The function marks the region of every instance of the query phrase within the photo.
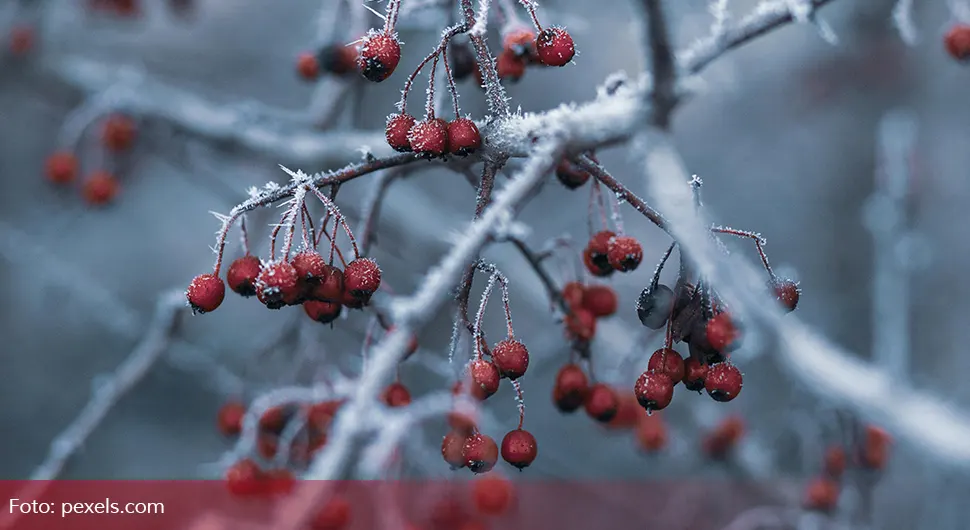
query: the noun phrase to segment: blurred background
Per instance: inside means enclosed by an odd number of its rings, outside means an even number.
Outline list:
[[[73,60],[95,65],[114,76],[133,68],[146,84],[159,83],[247,117],[249,111],[286,133],[311,127],[313,109],[351,87],[332,129],[381,132],[407,75],[434,44],[447,19],[440,8],[404,14],[399,29],[405,55],[395,75],[381,84],[300,79],[295,70],[297,54],[313,48],[335,20],[339,30],[381,26],[381,19],[357,7],[337,15],[320,1],[194,0],[178,11],[162,2],[144,2],[138,16],[121,16],[74,1],[5,1],[1,13],[5,43],[18,27],[34,27],[34,43],[26,55],[6,47],[0,68],[0,355],[1,478],[26,478],[45,457],[51,441],[74,419],[99,383],[127,357],[144,333],[159,295],[210,269],[216,221],[209,211],[227,213],[253,185],[287,180],[277,163],[317,173],[360,158],[354,150],[310,168],[144,115],[135,149],[122,159],[107,159],[94,126],[76,144],[83,175],[105,168],[119,176],[120,192],[109,205],[94,209],[83,200],[79,185],[55,187],[44,178],[44,164],[95,95],[63,79]],[[918,125],[905,201],[909,227],[903,249],[911,266],[907,356],[909,382],[959,410],[970,409],[969,359],[963,352],[970,252],[964,243],[970,193],[968,69],[945,53],[941,38],[957,17],[947,2],[918,2],[913,16],[920,40],[908,47],[892,23],[892,0],[837,0],[819,12],[839,40],[828,44],[811,25],[788,25],[718,60],[701,75],[704,89],[676,114],[673,132],[690,170],[704,179],[704,199],[718,223],[763,234],[774,268],[801,281],[802,299],[793,315],[862,358],[873,357],[873,276],[878,252],[865,213],[877,188],[877,141],[880,122],[893,111]],[[531,350],[533,364],[523,381],[527,427],[539,440],[540,457],[524,474],[532,477],[782,479],[796,483],[793,498],[753,492],[752,504],[800,502],[801,486],[820,472],[824,450],[841,440],[842,413],[778,369],[766,344],[752,337],[737,358],[745,373],[744,393],[725,405],[681,390],[663,416],[670,440],[659,454],[645,455],[630,431],[605,429],[581,413],[562,415],[551,404],[552,379],[570,351],[537,278],[513,247],[496,244],[484,255],[510,277],[515,331]],[[115,406],[61,473],[64,478],[174,478],[219,476],[230,444],[216,430],[216,413],[225,400],[301,382],[295,359],[308,354],[317,372],[358,370],[368,316],[357,311],[331,328],[310,322],[298,306],[275,312],[230,293],[218,312],[187,319],[162,360]],[[548,1],[542,4],[540,19],[568,27],[580,54],[563,69],[530,69],[520,82],[506,84],[514,109],[541,111],[594,98],[597,85],[612,72],[640,73],[644,67],[635,12],[627,0]],[[385,270],[385,285],[399,293],[411,292],[474,211],[474,191],[456,171],[420,167],[392,185],[383,205],[373,254]],[[901,443],[875,482],[867,517],[855,522],[875,528],[966,528],[966,480]],[[601,327],[592,349],[599,379],[629,388],[662,338],[642,332],[633,305],[670,240],[627,207],[624,228],[644,244],[645,262],[636,272],[609,279],[620,298],[620,312]],[[567,233],[580,249],[587,239],[588,187],[571,192],[552,180],[520,216],[534,230],[527,240],[536,248]],[[450,385],[450,314],[443,314],[420,337],[421,350],[401,368],[401,378],[415,396]],[[705,1],[692,0],[669,5],[675,38],[681,48],[708,34],[712,20]],[[443,477],[449,472],[437,451],[445,422],[431,423],[408,453],[408,473]],[[742,418],[747,429],[730,462],[713,462],[700,448],[706,432],[733,415]],[[497,439],[516,424],[518,409],[508,385],[488,402],[485,430]],[[635,162],[622,147],[597,153],[602,164],[639,194],[645,191]],[[356,227],[371,182],[367,176],[343,187],[337,203]],[[254,252],[266,252],[268,228],[280,211],[265,208],[248,219]],[[483,93],[472,82],[460,84],[462,110],[477,119],[487,113]],[[757,5],[754,0],[736,0],[728,4],[737,21]],[[488,325],[501,332],[501,311],[494,299]],[[577,265],[568,261],[550,270],[565,281]],[[750,241],[730,242],[733,249],[757,259]],[[865,496],[860,485],[856,500],[841,499],[853,514]],[[233,230],[226,256],[241,255]],[[419,82],[412,105],[419,105],[425,85]]]

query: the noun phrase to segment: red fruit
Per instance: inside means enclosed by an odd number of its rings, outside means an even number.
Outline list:
[[[297,59],[297,74],[303,79],[307,81],[314,81],[320,77],[320,64],[316,56],[311,53],[306,52],[300,54]]]
[[[394,382],[387,387],[383,392],[381,400],[388,406],[393,408],[406,406],[411,403],[411,396],[409,391],[401,382]]]
[[[615,237],[615,233],[611,231],[602,231],[593,235],[589,241],[583,253],[584,264],[592,275],[602,277],[608,276],[615,271],[608,256],[608,250],[610,242]]]
[[[728,313],[722,312],[712,317],[706,324],[706,334],[707,340],[711,347],[720,352],[724,352],[731,351],[739,346],[739,334]]]
[[[443,438],[442,443],[441,450],[443,458],[448,465],[453,469],[458,469],[466,466],[465,458],[463,455],[463,449],[467,437],[462,431],[452,430]]]
[[[494,363],[483,360],[474,360],[469,367],[469,371],[472,382],[471,392],[478,400],[484,400],[497,392],[500,386],[501,376],[499,370]]]
[[[226,276],[226,280],[231,290],[240,295],[246,297],[250,297],[256,294],[256,283],[261,267],[260,260],[255,256],[247,254],[233,261],[228,270]]]
[[[357,258],[348,264],[343,275],[345,292],[349,294],[354,298],[366,302],[377,291],[380,286],[382,277],[382,272],[376,261],[370,258]]]
[[[566,364],[558,371],[553,393],[553,397],[555,405],[561,412],[568,413],[574,412],[585,403],[589,390],[589,385],[587,376],[579,366],[575,364]]]
[[[824,471],[827,476],[834,479],[839,479],[845,471],[846,463],[846,457],[845,452],[842,447],[834,446],[827,449],[824,459]]]
[[[350,309],[362,309],[370,300],[362,300],[355,297],[348,291],[345,291],[341,298],[341,303],[345,306]]]
[[[448,415],[447,418],[449,425],[453,430],[469,435],[473,434],[477,428],[477,415],[475,409],[465,401],[459,401]]]
[[[224,299],[225,295],[225,284],[219,277],[212,274],[202,274],[194,278],[190,283],[186,291],[186,297],[188,302],[194,313],[202,314],[213,311],[219,307]]]
[[[307,295],[308,299],[320,301],[339,303],[344,299],[345,291],[345,283],[343,271],[337,267],[327,264],[320,281],[312,287]]]
[[[231,401],[224,404],[218,411],[217,420],[219,431],[225,436],[236,436],[241,433],[243,420],[246,412],[246,408],[242,403],[235,401]]]
[[[302,291],[306,293],[311,293],[313,287],[323,282],[327,277],[330,271],[330,266],[319,252],[312,250],[304,250],[295,255],[291,261],[292,264],[297,273],[299,285],[303,287]]]
[[[311,530],[342,530],[350,525],[352,515],[350,502],[341,494],[336,493],[329,498],[324,506],[315,516],[310,523]]]
[[[472,482],[472,495],[476,509],[480,514],[492,516],[500,515],[508,511],[513,501],[513,486],[510,481],[495,473],[490,473]]]
[[[684,379],[686,371],[685,364],[683,359],[678,352],[670,348],[662,348],[655,351],[651,356],[648,362],[648,371],[663,373],[669,377],[673,385],[675,385]]]
[[[667,431],[660,414],[653,414],[653,415],[642,417],[637,426],[635,435],[638,447],[646,452],[652,453],[660,451],[666,447],[668,439]]]
[[[386,33],[371,33],[363,39],[357,60],[358,69],[365,78],[373,82],[380,82],[391,76],[399,63],[401,56],[401,48],[399,42],[394,35]]]
[[[322,69],[332,74],[340,76],[346,75],[352,72],[356,69],[356,63],[357,53],[353,47],[339,44],[332,44],[322,49],[317,60]]]
[[[462,450],[462,454],[466,466],[474,473],[479,474],[488,472],[493,468],[498,458],[498,448],[494,440],[490,437],[481,433],[477,433],[466,438]]]
[[[805,509],[822,512],[831,512],[837,507],[839,496],[839,486],[837,482],[828,478],[821,477],[815,479],[807,485],[805,493],[804,505]]]
[[[582,283],[573,281],[566,284],[563,289],[562,294],[563,299],[569,309],[576,309],[582,306],[583,300],[583,296],[585,292],[585,287]]]
[[[264,490],[271,495],[285,495],[291,493],[294,489],[296,485],[296,480],[292,472],[287,469],[274,469],[265,474]]]
[[[721,402],[727,402],[733,400],[741,391],[743,384],[743,378],[739,369],[731,363],[726,362],[722,362],[709,366],[707,376],[705,379],[705,388],[710,396],[715,400]]]
[[[49,181],[56,184],[64,184],[72,182],[76,177],[78,170],[78,162],[73,153],[66,151],[54,153],[48,157],[45,166],[45,172]]]
[[[112,175],[105,171],[96,171],[90,175],[83,185],[82,194],[85,200],[90,204],[94,206],[102,206],[108,204],[116,197],[119,190],[119,185],[117,179]]]
[[[608,241],[607,248],[607,258],[610,265],[613,269],[623,272],[627,272],[635,270],[642,260],[643,256],[642,246],[635,238],[628,236],[616,236]]]
[[[643,409],[639,404],[638,400],[634,392],[628,389],[625,391],[615,387],[618,398],[618,405],[617,412],[611,421],[606,424],[607,428],[620,430],[625,429],[631,429],[636,426],[645,414]]]
[[[410,130],[408,134],[408,141],[413,151],[429,157],[442,156],[448,152],[448,127],[446,122],[441,119],[428,119],[416,123]]]
[[[342,312],[342,308],[341,304],[332,302],[326,302],[314,300],[308,300],[302,304],[305,312],[310,319],[322,324],[329,324],[337,320]]]
[[[859,456],[861,465],[869,469],[883,469],[887,463],[892,442],[891,436],[884,430],[874,426],[870,425],[865,428],[865,430]]]
[[[768,283],[774,292],[776,297],[788,313],[794,311],[799,301],[800,295],[800,289],[796,281],[788,279],[780,279]]]
[[[590,179],[590,174],[567,159],[563,159],[558,164],[556,170],[557,179],[568,189],[573,190],[577,189],[586,183]]]
[[[256,463],[249,459],[243,459],[232,465],[227,471],[225,477],[227,488],[231,494],[241,496],[247,496],[261,493],[263,489],[263,480],[264,476],[262,471]]]
[[[529,353],[524,344],[514,339],[505,339],[494,346],[491,353],[493,362],[503,376],[515,381],[526,373],[529,363]]]
[[[650,411],[662,410],[668,406],[672,401],[674,390],[674,384],[670,377],[664,373],[647,370],[638,379],[635,384],[634,391],[640,404],[645,410]]]
[[[606,384],[598,383],[591,387],[587,395],[584,403],[585,409],[588,415],[595,420],[602,423],[607,423],[615,417],[619,408],[619,399],[614,390]]]
[[[524,74],[526,69],[526,62],[510,50],[506,49],[499,54],[496,64],[497,74],[500,80],[508,80],[511,82],[516,82],[520,80]]]
[[[403,152],[409,152],[413,150],[409,139],[409,134],[416,122],[415,118],[411,115],[403,113],[390,115],[387,120],[385,131],[385,136],[389,146],[396,151]]]
[[[22,56],[29,52],[33,48],[34,40],[34,32],[33,28],[26,26],[19,26],[11,29],[9,41],[9,49],[12,54],[18,56]]]
[[[723,459],[734,448],[744,435],[745,431],[744,421],[739,416],[729,416],[720,422],[714,430],[706,436],[703,442],[703,448],[705,453],[710,457],[716,459]]]
[[[536,37],[534,32],[528,29],[518,29],[510,32],[505,36],[503,43],[503,49],[507,50],[517,57],[523,60],[532,60],[536,57],[535,40]]]
[[[705,381],[708,371],[708,366],[693,356],[687,359],[684,363],[684,374],[683,383],[688,390],[695,391],[699,391],[705,389]]]
[[[529,466],[536,459],[538,452],[536,438],[529,432],[520,428],[508,432],[503,439],[501,447],[501,454],[503,459],[511,465],[521,470]]]
[[[125,151],[131,148],[137,136],[137,129],[134,121],[126,116],[117,114],[108,117],[104,122],[102,130],[102,140],[106,148],[116,152]]]
[[[564,322],[566,330],[566,334],[568,338],[575,341],[586,342],[592,340],[595,335],[596,329],[596,317],[592,312],[582,307],[574,308],[565,318]]]
[[[259,421],[259,430],[278,435],[282,433],[286,426],[288,419],[287,411],[281,406],[270,408],[263,413]]]
[[[573,40],[564,28],[555,27],[545,29],[539,33],[536,39],[536,50],[539,61],[548,66],[564,66],[572,60],[575,54],[575,48]]]
[[[294,304],[299,300],[300,294],[298,273],[293,265],[284,261],[275,261],[264,264],[256,280],[256,296],[268,309],[279,309],[286,305]]]
[[[479,130],[474,122],[467,118],[457,118],[448,124],[447,132],[448,142],[448,152],[461,156],[466,156],[478,149],[481,145],[481,138]]]
[[[970,60],[970,25],[963,23],[958,23],[951,27],[946,34],[944,38],[944,44],[947,51],[953,58],[959,61],[966,61]]]
[[[618,308],[618,298],[616,293],[613,288],[607,285],[589,285],[585,290],[583,294],[582,305],[592,313],[596,317],[605,317],[614,314]]]
[[[331,400],[314,404],[310,406],[307,412],[307,424],[313,433],[318,435],[327,433],[332,422],[337,413],[344,402],[341,400]]]

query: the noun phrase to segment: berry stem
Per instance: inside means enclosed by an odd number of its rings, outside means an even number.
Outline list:
[[[436,55],[432,62],[429,78],[426,105],[426,116],[430,119],[435,119],[434,103],[436,71],[440,56]],[[442,49],[442,55],[444,52]]]
[[[650,286],[652,290],[657,287],[659,283],[660,278],[662,271],[672,252],[677,245],[677,242],[672,242],[663,256],[661,260],[657,266],[653,275]]]
[[[527,10],[532,20],[537,32],[541,32],[543,29],[537,17],[536,9],[536,5],[533,1],[529,0],[520,0],[520,4]]]
[[[592,236],[595,232],[592,223],[592,219],[597,216],[594,213],[594,209],[598,211],[598,216],[603,229],[607,231],[610,227],[606,213],[606,208],[601,188],[600,189],[599,182],[594,180],[591,189],[589,208],[590,228],[590,235]]]
[[[665,220],[661,214],[646,204],[644,200],[631,191],[608,172],[599,164],[586,155],[580,155],[573,160],[583,169],[590,173],[598,182],[602,183],[605,187],[613,192],[658,227],[669,233]]]
[[[759,234],[751,232],[735,229],[728,227],[715,227],[710,230],[714,233],[718,233],[732,235],[739,237],[748,238],[753,240],[762,262],[763,266],[773,281],[776,277],[771,268],[762,246],[766,244],[766,240]]]
[[[521,387],[521,383],[517,380],[510,380],[511,383],[515,390],[516,394],[516,398],[518,409],[519,414],[519,418],[517,428],[521,430],[524,424],[525,406],[523,392]]]
[[[284,216],[284,223],[286,231],[284,235],[284,242],[281,250],[282,254],[281,260],[285,261],[289,258],[295,233],[297,216],[305,205],[305,201],[306,193],[309,187],[301,187],[296,190],[292,199],[292,205]]]
[[[307,210],[305,202],[300,210],[301,226],[301,231],[303,247],[307,250],[311,248],[311,242],[309,238],[309,232],[307,222]]]
[[[481,359],[483,354],[482,347],[483,338],[482,327],[485,311],[491,293],[496,283],[500,284],[505,312],[508,336],[509,340],[514,338],[514,331],[512,325],[508,289],[508,279],[493,265],[488,265],[480,262],[475,266],[484,272],[491,272],[488,282],[483,292],[482,296],[473,327],[476,340],[476,355],[477,359]]]
[[[436,48],[424,58],[406,80],[402,93],[402,97],[398,105],[400,112],[406,112],[407,98],[410,92],[412,86],[417,77],[426,65],[433,60],[437,60],[438,56],[446,49],[447,45],[454,36],[467,31],[468,25],[464,24],[458,24],[448,28],[443,34],[441,40]]]
[[[451,68],[447,58],[447,48],[442,50],[442,60],[448,83],[448,87],[452,100],[454,115],[456,119],[460,117],[460,109],[458,99],[458,92]]]
[[[240,235],[241,245],[245,255],[250,255],[250,249],[248,233],[246,222],[246,216],[242,215],[240,223]]]
[[[311,188],[307,187],[306,189],[312,192],[324,205],[333,215],[343,228],[353,248],[355,260],[360,257],[358,246],[355,238],[351,230],[344,217],[339,210],[335,203],[328,198],[316,188]],[[335,234],[330,244],[335,244],[336,238]]]
[[[386,9],[385,24],[382,32],[388,35],[393,33],[399,16],[401,0],[388,0],[387,8]]]
[[[315,249],[317,245],[317,239],[316,230],[312,218],[312,216],[306,203],[304,201],[303,209],[302,207],[305,225],[304,223],[304,244],[309,248]]]

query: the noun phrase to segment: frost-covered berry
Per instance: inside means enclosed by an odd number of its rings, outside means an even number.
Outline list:
[[[511,431],[506,434],[502,441],[501,448],[501,455],[504,460],[511,465],[521,470],[530,465],[535,461],[538,451],[536,438],[528,431],[519,428]]]
[[[484,360],[479,359],[472,362],[469,366],[469,373],[472,384],[471,392],[477,399],[482,400],[486,399],[497,392],[499,388],[501,380],[501,375],[499,370],[494,363]]]
[[[496,66],[497,74],[500,80],[507,80],[511,82],[516,82],[520,80],[525,73],[526,67],[526,62],[510,50],[506,49],[500,53],[496,62]]]
[[[790,312],[794,311],[798,304],[800,297],[800,289],[796,281],[789,279],[776,279],[768,282],[775,294],[775,296],[786,310]]]
[[[368,301],[373,294],[378,290],[381,284],[382,272],[379,266],[375,260],[371,258],[357,258],[348,264],[343,275],[345,292],[349,294],[357,300]]]
[[[448,46],[448,56],[453,76],[456,81],[461,81],[473,75],[477,67],[477,61],[473,50],[469,42],[460,42],[456,39],[450,39]]]
[[[329,324],[335,321],[340,315],[342,311],[342,305],[338,303],[332,302],[313,300],[308,300],[302,303],[305,312],[309,318],[322,324]]]
[[[609,316],[615,313],[618,308],[618,298],[616,293],[613,288],[607,285],[592,285],[587,286],[583,294],[582,305],[596,317],[599,318]]]
[[[137,129],[134,121],[128,117],[120,114],[110,115],[104,122],[102,129],[102,140],[104,144],[109,150],[116,151],[125,151],[131,148],[137,136]]]
[[[608,276],[615,271],[608,256],[608,251],[611,240],[615,238],[616,234],[612,231],[604,230],[593,235],[590,239],[583,253],[583,257],[584,263],[589,272],[595,276],[602,277]]]
[[[555,27],[553,28],[548,28],[540,32],[536,39],[536,50],[539,61],[548,66],[555,66],[562,67],[569,63],[573,58],[575,54],[575,46],[572,38],[564,28]]]
[[[485,473],[491,470],[497,462],[499,452],[498,447],[493,439],[485,434],[477,433],[466,438],[462,450],[462,454],[466,466],[474,473],[478,474]]]
[[[297,272],[299,282],[309,290],[309,287],[323,282],[327,275],[329,265],[319,252],[312,250],[304,250],[295,255],[292,259],[291,262]]]
[[[655,286],[649,286],[642,291],[638,299],[637,306],[637,311],[638,317],[643,325],[648,328],[656,330],[662,328],[666,323],[670,315],[674,298],[674,293],[670,288],[662,284],[658,284]]]
[[[970,60],[970,24],[958,23],[951,27],[947,32],[944,38],[944,44],[947,51],[953,58],[959,61],[966,61]]]
[[[458,469],[466,466],[466,462],[463,453],[463,449],[467,436],[462,432],[455,430],[448,433],[442,440],[441,452],[444,460],[452,469]]]
[[[651,356],[648,362],[648,370],[653,371],[667,375],[675,385],[683,380],[685,375],[685,364],[683,359],[678,352],[670,348],[662,348],[655,351]]]
[[[356,62],[356,52],[353,47],[339,44],[331,44],[322,48],[318,55],[317,60],[320,67],[325,71],[331,74],[341,76],[347,75],[355,70]]]
[[[740,334],[736,326],[727,312],[722,312],[709,319],[706,325],[706,334],[707,340],[711,347],[720,352],[728,352],[737,349],[740,345]]]
[[[590,174],[586,171],[569,160],[564,158],[557,166],[555,174],[560,183],[568,189],[573,190],[577,189],[585,184],[590,179]]]
[[[219,307],[223,301],[225,296],[225,285],[221,278],[213,274],[209,273],[196,276],[190,283],[186,291],[186,298],[188,303],[194,312],[201,314],[213,311]]]
[[[414,152],[430,157],[441,156],[448,152],[448,124],[443,120],[439,118],[435,119],[429,119],[418,122],[409,130],[408,137],[409,144]]]
[[[649,370],[641,374],[635,384],[634,389],[638,402],[645,410],[650,411],[662,410],[668,406],[673,398],[674,386],[674,382],[665,373]]]
[[[298,75],[304,80],[309,81],[314,81],[318,79],[320,75],[320,64],[317,57],[311,53],[306,52],[300,54],[297,58],[296,66]]]
[[[707,375],[705,379],[705,388],[710,396],[716,401],[723,402],[727,402],[735,399],[742,389],[743,383],[743,377],[739,369],[731,363],[726,362],[722,362],[709,366]]]
[[[396,151],[403,152],[409,152],[413,150],[409,140],[409,134],[416,121],[412,115],[406,113],[389,115],[385,130],[385,137],[390,147]]]
[[[362,40],[357,61],[358,69],[365,78],[373,82],[380,82],[390,77],[396,68],[401,58],[401,45],[394,35],[386,33],[372,33]]]
[[[557,374],[553,392],[553,399],[556,406],[561,412],[568,413],[574,412],[583,405],[589,392],[589,385],[587,376],[579,366],[575,364],[567,364],[562,367]]]
[[[704,363],[696,357],[690,356],[684,363],[684,375],[683,382],[685,387],[689,390],[699,392],[705,388],[705,381],[708,370],[708,365]]]
[[[344,297],[345,290],[344,281],[344,274],[342,270],[329,264],[325,266],[325,271],[322,275],[322,280],[315,284],[306,295],[309,299],[319,301],[341,303]]]
[[[406,406],[411,403],[411,395],[408,389],[400,382],[394,382],[387,387],[382,394],[381,401],[391,408]]]
[[[82,195],[87,203],[93,206],[104,206],[112,202],[119,192],[119,184],[116,178],[111,174],[106,171],[95,171],[84,182],[82,188]]]
[[[643,259],[643,250],[641,245],[635,238],[628,236],[616,236],[608,241],[607,250],[607,259],[613,269],[623,272],[627,272],[635,270]]]
[[[233,261],[228,270],[226,276],[226,280],[230,289],[234,292],[245,297],[250,297],[256,295],[256,281],[261,269],[261,261],[255,256],[247,254]]]
[[[491,353],[493,362],[503,376],[513,380],[517,379],[525,374],[529,365],[529,353],[525,345],[519,341],[514,339],[505,339],[494,346]]]
[[[45,173],[49,181],[56,184],[66,184],[72,182],[76,177],[78,170],[78,162],[74,154],[68,151],[62,151],[51,154],[48,158],[45,165]]]
[[[461,156],[466,156],[478,149],[481,145],[481,138],[479,130],[474,122],[467,118],[457,118],[448,124],[447,134],[448,140],[448,152]]]
[[[619,409],[620,402],[615,390],[609,386],[603,383],[597,383],[591,387],[586,397],[584,404],[585,409],[588,415],[595,420],[602,423],[608,423],[615,417]]]
[[[269,309],[279,309],[284,306],[296,303],[300,297],[297,271],[292,264],[284,261],[276,261],[265,264],[257,278],[256,287],[257,298]]]

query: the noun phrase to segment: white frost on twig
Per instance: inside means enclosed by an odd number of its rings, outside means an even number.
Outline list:
[[[918,33],[912,18],[913,16],[913,0],[898,0],[893,9],[892,14],[892,18],[895,26],[899,32],[901,37],[905,43],[911,46],[915,46],[918,42]]]

